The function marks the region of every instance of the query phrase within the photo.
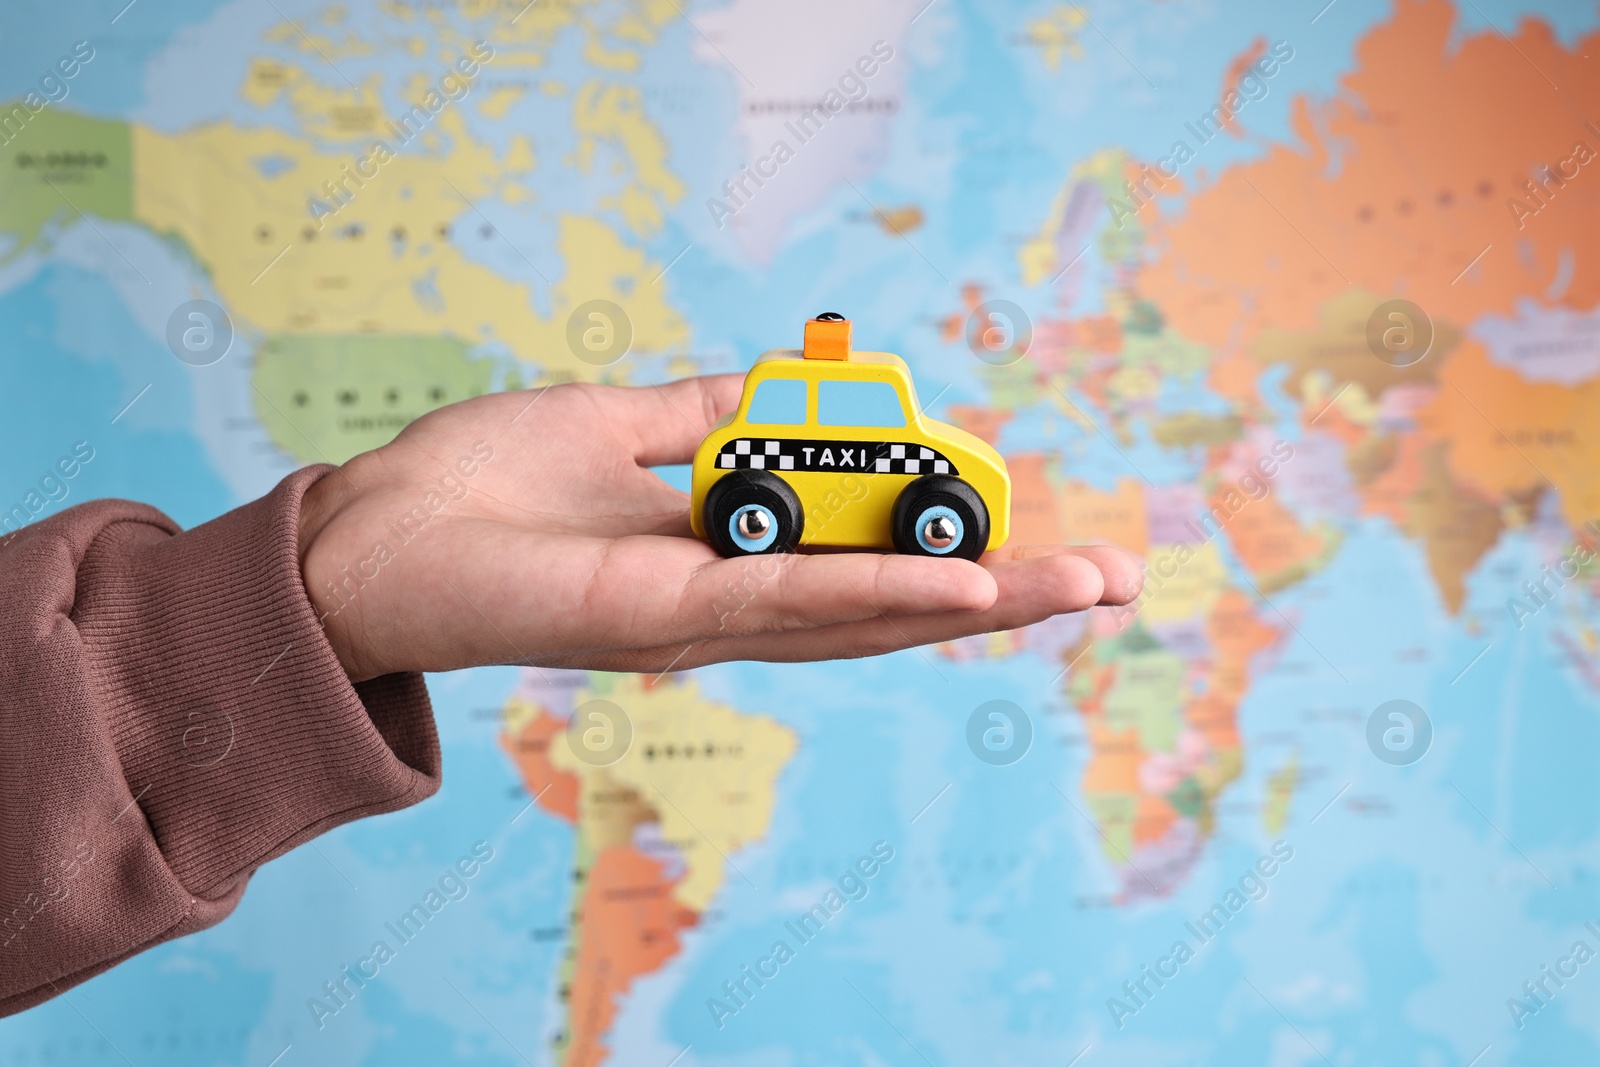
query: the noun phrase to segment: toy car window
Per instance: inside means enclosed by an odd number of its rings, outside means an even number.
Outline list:
[[[806,381],[799,379],[770,379],[759,383],[749,405],[746,417],[746,422],[758,424],[799,425],[806,423]]]
[[[827,426],[900,427],[906,426],[906,417],[898,393],[890,383],[873,381],[823,381],[819,383],[818,406],[818,423]]]

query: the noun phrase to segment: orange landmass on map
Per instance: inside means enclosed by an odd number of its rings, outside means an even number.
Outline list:
[[[1103,716],[1093,716],[1086,719],[1092,755],[1085,768],[1082,780],[1082,788],[1085,794],[1102,795],[1135,795],[1139,791],[1138,768],[1143,756],[1136,728],[1119,729],[1107,726]]]
[[[1214,657],[1208,671],[1205,691],[1190,702],[1185,711],[1187,723],[1203,735],[1212,751],[1224,755],[1223,763],[1232,762],[1233,770],[1230,779],[1237,773],[1240,742],[1237,725],[1237,708],[1250,684],[1249,668],[1251,659],[1278,639],[1280,631],[1262,622],[1246,596],[1238,589],[1229,588],[1221,594],[1206,624],[1206,632]],[[1220,790],[1223,782],[1207,783],[1208,790]]]
[[[961,302],[964,310],[947,315],[939,320],[939,331],[941,341],[946,344],[953,344],[963,340],[970,316],[984,302],[984,289],[976,283],[968,282],[961,287]]]
[[[1371,436],[1351,448],[1347,455],[1347,462],[1361,501],[1363,514],[1383,516],[1402,529],[1408,525],[1410,501],[1422,483],[1423,471],[1421,456],[1427,442],[1417,434]]]
[[[1012,484],[1011,527],[1010,543],[1015,546],[1057,543],[1063,538],[1058,522],[1054,489],[1049,480],[1046,470],[1047,457],[1041,454],[1024,454],[1005,457]]]
[[[1074,343],[1093,352],[1108,355],[1119,353],[1123,347],[1123,336],[1122,323],[1112,315],[1083,316],[1068,323]]]
[[[1149,792],[1139,794],[1132,831],[1134,843],[1138,845],[1160,840],[1179,818],[1179,814],[1165,796]]]
[[[1011,544],[1018,547],[1037,544],[1115,544],[1143,557],[1148,545],[1148,524],[1144,495],[1139,483],[1130,479],[1121,480],[1111,492],[1102,492],[1075,480],[1056,485],[1048,473],[1049,456],[1031,453],[1005,457],[1013,488]]]
[[[1070,481],[1063,484],[1058,495],[1059,528],[1055,540],[1076,544],[1101,543],[1119,545],[1143,559],[1148,547],[1148,521],[1145,497],[1140,483],[1132,479],[1120,479],[1112,492],[1102,492],[1080,482]]]
[[[1334,395],[1348,383],[1358,384],[1368,398],[1378,398],[1388,390],[1401,386],[1423,387],[1435,379],[1436,372],[1460,342],[1460,333],[1446,322],[1433,322],[1431,342],[1425,357],[1403,368],[1377,359],[1367,341],[1367,321],[1384,298],[1363,290],[1351,289],[1331,298],[1320,310],[1317,328],[1303,332],[1270,327],[1262,330],[1250,347],[1258,375],[1262,365],[1284,365],[1283,390],[1294,398],[1303,398],[1307,380],[1316,375],[1333,384],[1329,391]],[[1317,419],[1319,425],[1338,411],[1324,411],[1327,401],[1321,401],[1305,412],[1305,419]],[[1239,398],[1254,398],[1256,385],[1253,381]]]
[[[1142,714],[1182,716],[1185,727],[1201,738],[1199,762],[1191,762],[1189,741],[1179,741],[1177,753],[1151,753],[1142,745],[1140,728],[1112,726],[1106,719],[1106,699],[1118,674],[1118,653],[1101,662],[1091,648],[1075,669],[1074,699],[1083,717],[1090,753],[1079,785],[1084,795],[1102,802],[1096,805],[1104,833],[1122,829],[1131,818],[1130,842],[1136,847],[1162,841],[1180,818],[1194,817],[1202,834],[1211,832],[1214,799],[1240,774],[1243,764],[1236,709],[1250,685],[1250,660],[1278,640],[1281,631],[1261,621],[1247,596],[1235,588],[1223,590],[1204,627],[1211,655],[1192,664],[1205,679],[1199,693],[1181,707],[1146,709]],[[1177,767],[1190,792],[1149,786],[1140,771],[1151,758],[1187,761]]]
[[[1600,515],[1600,379],[1573,386],[1527,381],[1513,369],[1492,362],[1477,342],[1466,342],[1440,371],[1442,386],[1417,416],[1420,431],[1427,439],[1445,442],[1450,480],[1472,488],[1492,502],[1553,487],[1559,491],[1564,518],[1574,529]]]
[[[1420,453],[1421,477],[1417,487],[1406,502],[1406,520],[1402,529],[1423,542],[1432,576],[1450,613],[1458,612],[1465,598],[1465,577],[1498,539],[1503,527],[1501,509],[1469,488],[1453,480],[1445,457],[1446,445],[1432,444]]]
[[[1121,365],[1118,361],[1107,359],[1084,368],[1075,380],[1078,389],[1098,408],[1109,413],[1115,418],[1110,390],[1110,384],[1121,369]]]
[[[1001,429],[1012,417],[1011,412],[998,408],[977,405],[955,404],[948,408],[948,418],[952,424],[973,434],[992,446],[996,443]]]
[[[632,792],[605,782],[606,810],[596,816],[593,809],[580,821],[579,804],[584,786],[578,775],[556,769],[549,758],[550,742],[566,729],[567,723],[540,706],[539,714],[502,741],[531,795],[543,809],[576,825],[586,842],[579,850],[595,849],[595,861],[577,871],[583,887],[573,922],[573,948],[567,971],[567,1031],[557,1042],[557,1057],[564,1067],[594,1067],[604,1062],[609,1051],[602,1041],[618,1009],[618,1000],[639,976],[655,970],[679,950],[678,930],[697,924],[697,915],[673,900],[675,880],[667,877],[665,863],[639,852],[629,841],[634,824],[653,815]]]
[[[1133,844],[1151,838],[1140,836],[1154,828],[1142,817],[1144,794],[1139,777],[1139,769],[1146,756],[1137,727],[1120,728],[1107,724],[1104,703],[1118,673],[1117,661],[1097,662],[1091,652],[1083,658],[1082,668],[1087,687],[1077,702],[1085,724],[1090,753],[1081,777],[1080,788],[1084,797],[1116,800],[1131,807]],[[1115,831],[1129,813],[1100,806],[1096,814],[1104,831]]]
[[[1353,450],[1370,439],[1370,428],[1355,421],[1342,410],[1335,399],[1323,399],[1317,410],[1304,409],[1301,420],[1308,430],[1312,428],[1332,436]]]
[[[1535,216],[1518,218],[1509,205],[1514,197],[1532,203],[1522,184],[1539,168],[1570,161],[1579,142],[1600,153],[1600,137],[1579,108],[1600,98],[1599,36],[1596,32],[1565,49],[1543,22],[1525,18],[1508,40],[1490,29],[1455,38],[1456,11],[1447,0],[1396,0],[1393,17],[1358,42],[1356,69],[1341,80],[1345,93],[1315,105],[1300,97],[1293,107],[1293,127],[1301,145],[1276,145],[1260,160],[1228,169],[1190,199],[1182,213],[1151,220],[1151,240],[1165,251],[1141,275],[1140,290],[1181,334],[1221,350],[1249,342],[1269,324],[1288,330],[1311,330],[1328,299],[1350,287],[1402,296],[1422,306],[1434,320],[1464,324],[1490,311],[1510,313],[1517,298],[1544,293],[1564,270],[1571,275],[1551,299],[1581,309],[1600,302],[1600,259],[1572,255],[1575,244],[1600,231],[1600,159],[1588,163],[1550,192]]]
[[[1225,529],[1235,554],[1265,591],[1279,587],[1304,575],[1327,546],[1323,537],[1304,528],[1297,517],[1274,496],[1267,496],[1259,500],[1250,500],[1232,516]],[[1238,491],[1231,486],[1213,496],[1211,503],[1214,510],[1226,514],[1225,497]]]
[[[673,880],[667,877],[665,864],[629,846],[605,849],[590,868],[574,927],[581,932],[570,988],[568,1039],[563,1067],[596,1067],[606,1060],[609,1050],[602,1040],[614,1019],[619,999],[639,976],[652,972],[679,951],[678,930],[695,925],[697,916],[673,900]]]
[[[566,729],[566,721],[555,717],[541,706],[538,716],[527,722],[515,736],[502,734],[501,743],[517,768],[529,793],[543,809],[571,823],[577,822],[577,807],[580,784],[577,775],[555,769],[548,758],[549,740]]]
[[[1266,37],[1257,37],[1248,49],[1232,60],[1223,79],[1218,98],[1220,107],[1225,117],[1221,127],[1235,137],[1242,136],[1233,120],[1234,112],[1229,109],[1226,103],[1228,95],[1232,92],[1236,92],[1242,78],[1251,66],[1265,54],[1268,44]]]

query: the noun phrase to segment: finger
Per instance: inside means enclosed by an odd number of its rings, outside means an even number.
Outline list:
[[[976,634],[1025,627],[1062,613],[1081,611],[1097,604],[1103,593],[1103,580],[1097,567],[1081,555],[1063,553],[1021,561],[995,563],[988,568],[998,587],[998,598],[988,610],[899,615],[892,614],[789,633],[730,636],[647,649],[612,650],[565,658],[547,665],[626,671],[674,671],[733,659],[790,662],[856,658],[879,655],[920,645],[948,641]]]
[[[685,379],[653,386],[596,390],[597,401],[603,405],[607,420],[627,444],[641,467],[687,463],[716,420],[736,408],[742,391],[743,374],[726,374]]]
[[[1105,591],[1099,603],[1103,605],[1116,606],[1128,604],[1138,597],[1143,587],[1143,570],[1137,557],[1123,549],[1105,545],[1075,546],[1045,544],[1015,546],[996,555],[1004,555],[1008,550],[1013,560],[1023,560],[1063,554],[1077,555],[1090,561],[1101,571]]]
[[[650,470],[629,466],[610,480],[590,486],[581,514],[557,514],[546,508],[531,507],[478,486],[472,492],[500,509],[496,517],[511,524],[530,525],[550,532],[611,538],[642,534],[684,537],[693,537],[689,519],[689,495],[671,486]]]
[[[660,488],[653,490],[648,494],[651,504],[649,521],[633,532],[690,539],[696,539],[690,517],[691,496],[663,483]]]
[[[720,560],[701,569],[684,593],[684,616],[678,627],[680,634],[702,638],[750,634],[788,633],[887,615],[913,615],[944,612],[975,613],[991,608],[999,590],[989,571],[969,561],[889,554],[847,552],[809,555],[787,554]],[[715,619],[715,629],[701,630],[695,620]]]
[[[892,614],[788,636],[787,641],[775,640],[769,635],[751,635],[736,648],[709,648],[706,663],[728,658],[747,658],[783,662],[854,658],[879,655],[911,647],[1030,625],[1059,614],[1085,610],[1098,602],[1103,593],[1102,577],[1096,565],[1078,555],[1063,554],[1026,561],[999,563],[989,568],[1000,592],[992,608],[981,612],[896,616]]]
[[[590,549],[590,558],[569,571],[565,589],[547,586],[543,595],[555,594],[564,607],[553,615],[527,616],[525,624],[540,632],[554,624],[556,640],[547,632],[538,635],[546,646],[573,650],[652,646],[748,634],[781,634],[871,618],[883,612],[895,615],[985,610],[992,605],[998,589],[987,570],[968,561],[874,554],[797,555],[790,554],[721,559],[699,540],[659,537],[627,537]]]
[[[457,665],[473,656],[505,657],[508,648],[526,658],[535,651],[542,657],[696,642],[731,634],[781,634],[872,618],[882,612],[897,615],[987,610],[998,590],[988,570],[965,560],[855,553],[809,556],[769,556],[724,560],[698,539],[633,535],[614,539],[524,532],[501,523],[467,520],[459,534],[474,545],[471,561],[451,557],[442,569],[473,610],[461,613],[459,632],[451,633]],[[543,560],[535,574],[528,561]]]

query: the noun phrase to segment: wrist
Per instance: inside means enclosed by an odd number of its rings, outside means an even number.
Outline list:
[[[345,626],[340,618],[342,603],[336,595],[326,559],[329,554],[322,535],[348,505],[353,495],[353,484],[340,467],[328,471],[308,488],[303,495],[298,520],[298,556],[303,585],[323,631],[346,674],[355,682],[369,676],[361,673]]]

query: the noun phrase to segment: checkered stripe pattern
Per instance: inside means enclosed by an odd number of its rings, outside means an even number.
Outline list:
[[[909,475],[938,474],[959,475],[956,466],[937,450],[922,445],[882,442],[859,442],[831,440],[773,439],[736,439],[725,444],[719,452],[716,463],[719,469],[760,469],[778,471],[841,471]]]

